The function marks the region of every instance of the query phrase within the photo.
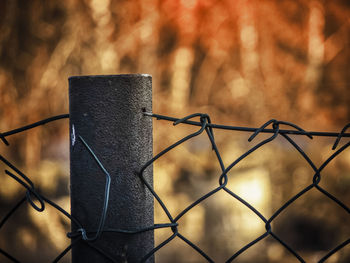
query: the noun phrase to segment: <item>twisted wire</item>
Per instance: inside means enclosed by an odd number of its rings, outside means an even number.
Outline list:
[[[8,212],[0,221],[1,230],[20,207],[27,203],[38,212],[43,212],[47,204],[56,209],[58,213],[67,218],[78,226],[76,231],[67,233],[67,237],[73,241],[51,262],[59,262],[77,243],[83,243],[112,262],[118,262],[118,260],[109,255],[104,249],[97,246],[94,242],[100,238],[102,233],[107,232],[111,233],[136,234],[148,231],[154,231],[158,229],[167,228],[171,230],[172,234],[160,243],[140,259],[140,262],[145,262],[157,252],[176,238],[179,238],[208,262],[215,262],[207,253],[180,232],[178,228],[180,219],[198,205],[220,191],[224,191],[250,210],[265,224],[265,232],[236,251],[232,251],[232,255],[225,262],[231,262],[248,249],[269,236],[273,238],[300,262],[305,262],[304,258],[284,240],[273,231],[271,224],[276,218],[292,204],[314,188],[350,215],[350,208],[336,197],[320,186],[322,178],[321,173],[335,158],[350,146],[350,141],[338,148],[341,139],[350,137],[350,133],[346,132],[350,124],[345,125],[340,133],[307,131],[292,123],[273,119],[268,121],[258,128],[221,125],[212,123],[209,115],[202,113],[196,113],[180,118],[176,118],[147,112],[143,112],[144,116],[172,122],[174,126],[181,125],[199,126],[198,130],[182,138],[161,151],[143,165],[136,174],[142,181],[166,214],[169,222],[135,229],[114,229],[105,227],[109,201],[110,183],[111,178],[109,173],[98,158],[98,154],[93,151],[83,137],[78,136],[79,141],[83,144],[86,151],[105,175],[105,184],[101,215],[96,230],[87,231],[81,223],[68,212],[56,203],[44,196],[27,175],[6,158],[0,154],[0,161],[11,170],[5,169],[5,174],[17,182],[26,190],[24,195]],[[228,173],[249,155],[276,139],[280,134],[302,157],[314,172],[311,183],[296,194],[280,207],[268,218],[246,200],[231,190],[227,186],[229,179]],[[155,190],[144,177],[144,170],[166,154],[185,142],[204,133],[205,132],[220,166],[221,173],[218,179],[218,185],[186,207],[176,215],[172,215],[165,203]],[[216,144],[214,133],[214,129],[219,129],[248,132],[252,133],[247,141],[251,142],[256,139],[260,133],[271,133],[271,136],[257,143],[227,166],[225,166],[220,152]],[[300,146],[288,135],[303,135],[311,139],[315,136],[336,137],[332,148],[335,152],[329,156],[318,168]],[[6,137],[55,121],[69,118],[69,114],[62,114],[6,132],[0,134],[0,139],[6,146],[10,145]],[[318,262],[323,262],[350,243],[350,237],[327,252]],[[12,262],[19,262],[15,256],[0,248],[0,253]],[[280,128],[286,125],[287,129]],[[199,117],[199,121],[194,120]]]

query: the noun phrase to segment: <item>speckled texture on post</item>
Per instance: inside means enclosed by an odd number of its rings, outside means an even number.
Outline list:
[[[137,229],[153,225],[153,197],[135,174],[152,156],[152,119],[143,116],[143,109],[152,112],[152,76],[141,74],[134,75],[79,76],[69,78],[70,127],[71,209],[72,215],[78,219],[87,231],[96,231],[101,214],[104,196],[105,176],[94,161],[77,136],[81,135],[98,157],[111,176],[111,184],[109,205],[106,219],[105,228],[130,229]],[[109,233],[103,233],[98,241],[94,242],[96,246],[101,248],[116,259],[116,262],[136,262],[154,247],[154,241],[153,230],[144,233],[132,235]],[[72,263],[101,262],[111,262],[82,242],[72,248]],[[145,176],[152,186],[153,184],[153,175],[152,166],[145,170]],[[73,223],[72,230],[77,231],[76,227]],[[150,258],[149,262],[154,262],[154,258]]]

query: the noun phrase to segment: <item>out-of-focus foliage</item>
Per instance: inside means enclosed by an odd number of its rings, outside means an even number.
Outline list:
[[[0,2],[0,132],[52,115],[68,112],[67,78],[72,75],[138,73],[153,74],[153,112],[181,116],[196,112],[207,112],[216,123],[258,126],[272,118],[291,121],[308,130],[340,130],[350,119],[349,67],[350,55],[350,2],[346,0],[325,1],[307,0],[163,0],[93,0],[42,1],[9,0]],[[230,173],[229,187],[254,204],[267,217],[294,194],[311,182],[312,171],[293,149],[280,139],[251,156]],[[196,208],[182,219],[180,231],[220,263],[241,247],[264,231],[264,224],[245,208],[223,193],[219,193]],[[68,188],[68,122],[62,121],[11,138],[11,148],[0,147],[0,152],[22,166],[24,170],[44,192],[69,209]],[[350,221],[348,215],[315,191],[297,202],[277,219],[273,227],[309,261],[313,261],[349,236],[349,226],[341,227],[342,223]],[[218,184],[219,167],[204,136],[186,144],[155,164],[155,187],[175,214],[191,202]],[[27,251],[24,257],[29,260],[40,249],[49,260],[69,243],[65,235],[68,223],[50,210],[39,216],[28,207],[19,212],[29,217],[29,222],[21,222],[25,216],[19,216],[1,231],[0,248]],[[349,206],[350,202],[349,150],[326,169],[322,185]],[[240,255],[240,262],[272,262],[289,262],[288,251],[269,238]],[[216,137],[226,165],[252,146],[244,133],[216,132]],[[180,240],[176,240],[156,254],[160,262],[197,262],[201,259]],[[190,131],[185,127],[172,127],[170,123],[155,122],[155,153]],[[23,189],[9,178],[1,175],[0,194],[1,216],[9,209]],[[299,142],[319,165],[330,155],[331,140],[317,139],[312,143],[301,137]],[[345,248],[328,262],[349,262],[349,248]],[[171,234],[168,230],[155,231],[157,244]],[[160,209],[156,206],[156,222],[167,220]]]

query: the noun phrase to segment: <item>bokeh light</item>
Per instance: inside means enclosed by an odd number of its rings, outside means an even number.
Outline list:
[[[0,2],[0,132],[54,115],[68,112],[68,77],[74,75],[91,75],[134,73],[147,73],[153,75],[153,112],[180,117],[196,112],[208,112],[213,122],[257,127],[272,118],[293,122],[307,130],[339,131],[350,119],[349,67],[350,55],[350,5],[349,1],[296,0],[163,0],[96,0],[38,1],[13,0]],[[230,172],[229,188],[249,201],[267,217],[274,211],[311,181],[312,171],[301,157],[283,139],[278,139],[242,162]],[[202,203],[181,220],[181,231],[219,262],[224,261],[238,249],[264,232],[264,224],[253,213],[223,192]],[[69,210],[68,122],[62,121],[11,137],[11,148],[0,147],[0,152],[18,164],[48,196]],[[205,137],[200,137],[186,144],[155,163],[155,187],[174,214],[217,185],[220,169]],[[39,250],[47,263],[70,242],[64,235],[69,231],[69,223],[50,209],[39,215],[28,206],[20,211],[10,225],[1,230],[0,246],[34,263]],[[313,226],[321,222],[326,227],[319,237],[326,239],[330,229],[338,227],[337,235],[329,247],[349,236],[348,216],[315,193],[298,202],[273,225],[284,237],[297,231],[298,224],[286,223],[292,217],[297,223],[303,218]],[[325,170],[323,186],[349,206],[350,198],[349,151],[346,151]],[[266,239],[246,252],[237,262],[294,262],[288,253],[271,239]],[[218,131],[216,139],[226,165],[252,146],[246,134]],[[189,127],[178,126],[154,120],[154,153],[159,151],[192,131]],[[200,257],[180,241],[176,241],[158,252],[156,259],[160,262],[200,262]],[[2,216],[25,191],[10,178],[1,173],[0,200]],[[331,140],[315,138],[312,143],[306,138],[296,138],[318,165],[331,154]],[[303,243],[303,233],[298,237],[290,236],[291,244],[305,244],[300,252],[309,263],[317,260],[328,247],[314,247]],[[345,248],[331,258],[329,262],[350,262],[350,249]],[[158,230],[156,234],[156,244],[169,236],[170,230]],[[168,219],[157,205],[155,211],[156,222],[164,222]],[[63,262],[70,262],[68,255]],[[330,212],[319,213],[317,209]]]

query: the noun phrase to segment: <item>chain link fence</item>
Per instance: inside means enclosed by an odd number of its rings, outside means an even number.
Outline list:
[[[57,212],[78,226],[78,230],[67,234],[67,238],[74,240],[51,262],[58,262],[77,244],[82,243],[112,262],[124,262],[124,258],[114,258],[95,243],[104,233],[130,235],[136,235],[140,233],[165,228],[170,229],[172,234],[157,245],[140,259],[140,262],[152,261],[155,254],[165,246],[177,238],[184,242],[203,258],[203,262],[215,262],[203,249],[191,241],[191,236],[186,236],[179,230],[180,220],[194,208],[207,199],[211,198],[219,192],[224,192],[250,210],[265,226],[265,232],[231,254],[225,262],[234,262],[243,253],[267,237],[271,237],[288,251],[290,255],[300,262],[307,262],[297,250],[275,232],[271,224],[297,200],[304,197],[309,191],[317,191],[348,214],[348,220],[342,223],[349,226],[350,209],[344,202],[320,186],[323,171],[335,158],[349,147],[350,141],[339,147],[338,145],[343,137],[350,137],[350,133],[345,133],[350,124],[346,125],[340,133],[322,132],[309,132],[292,123],[272,119],[268,121],[259,128],[233,126],[213,124],[209,116],[201,113],[192,114],[184,118],[175,118],[143,111],[144,118],[155,118],[159,120],[169,121],[176,125],[183,125],[198,126],[197,131],[182,138],[157,154],[152,159],[145,163],[135,175],[140,178],[143,183],[167,216],[168,222],[135,229],[111,229],[106,227],[106,217],[108,210],[108,206],[111,176],[108,171],[99,160],[99,154],[93,150],[81,135],[75,139],[80,142],[99,168],[105,175],[104,197],[101,216],[99,220],[97,229],[93,231],[85,229],[83,225],[67,211],[59,205],[48,198],[34,185],[29,176],[25,175],[13,162],[1,154],[0,159],[5,167],[5,176],[9,176],[24,188],[25,192],[19,201],[15,201],[13,206],[0,221],[0,231],[5,228],[16,215],[17,211],[23,206],[27,204],[38,212],[43,212],[47,206],[53,207]],[[308,185],[282,205],[269,217],[264,216],[260,211],[241,196],[228,187],[230,177],[228,173],[242,161],[265,145],[275,140],[279,136],[289,143],[313,171],[313,176]],[[178,214],[172,214],[166,204],[166,200],[162,199],[157,192],[144,176],[144,171],[160,158],[183,143],[202,134],[206,134],[222,171],[217,177],[218,185],[213,185],[211,190],[189,205]],[[271,136],[259,142],[235,160],[228,165],[225,165],[215,139],[215,133],[217,129],[252,133],[248,140],[253,141],[262,133],[272,134]],[[336,137],[333,147],[334,152],[320,166],[316,166],[309,156],[291,135],[305,136],[311,139],[315,136]],[[8,137],[50,122],[69,118],[68,113],[40,121],[21,128],[1,133],[0,138],[4,145],[10,146]],[[318,262],[326,262],[330,257],[344,248],[350,243],[350,238],[344,240],[322,255]],[[0,247],[0,254],[3,259],[7,258],[11,262],[20,262],[15,255],[11,254]],[[39,251],[37,263],[41,260]]]

